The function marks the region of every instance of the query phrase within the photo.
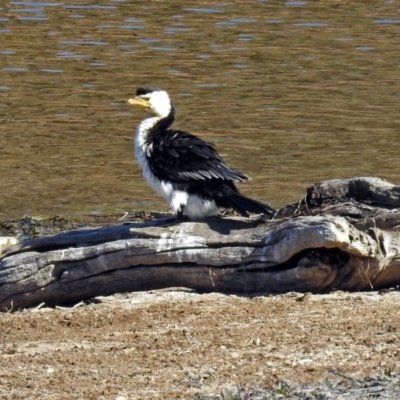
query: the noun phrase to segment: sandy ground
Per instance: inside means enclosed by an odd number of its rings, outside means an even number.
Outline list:
[[[199,393],[217,393],[233,385],[277,387],[279,379],[288,379],[297,382],[323,381],[331,375],[329,370],[333,368],[359,378],[398,369],[400,322],[400,293],[396,291],[381,293],[350,294],[339,292],[326,295],[316,295],[291,293],[280,296],[258,296],[250,298],[215,294],[201,294],[181,289],[173,289],[96,298],[91,304],[81,304],[72,309],[54,309],[44,308],[0,315],[1,344],[0,381],[0,399],[7,399],[155,399],[188,399]]]

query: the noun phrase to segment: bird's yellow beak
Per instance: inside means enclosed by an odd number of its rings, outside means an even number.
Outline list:
[[[149,101],[139,96],[138,96],[134,98],[130,98],[127,102],[131,105],[137,105],[146,108],[150,108],[150,104]]]

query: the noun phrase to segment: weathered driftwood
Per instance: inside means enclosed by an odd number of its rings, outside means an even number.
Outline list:
[[[256,218],[213,218],[200,222],[187,222],[169,226],[159,226],[158,221],[144,224],[129,223],[105,228],[76,230],[53,236],[25,241],[9,249],[9,253],[0,260],[0,310],[18,309],[45,303],[49,305],[69,304],[100,295],[167,287],[182,286],[202,291],[219,291],[229,293],[279,293],[291,291],[318,292],[333,290],[360,290],[377,289],[400,284],[400,208],[400,188],[378,178],[354,178],[354,179],[325,181],[311,186],[303,200],[280,210],[273,220],[264,221]]]

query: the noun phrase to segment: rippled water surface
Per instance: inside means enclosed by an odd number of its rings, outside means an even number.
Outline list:
[[[144,113],[128,106],[126,101],[140,85],[159,86],[169,91],[175,102],[178,114],[177,128],[187,130],[215,143],[230,165],[252,176],[253,182],[240,185],[243,192],[260,200],[267,200],[277,207],[302,198],[306,186],[322,179],[376,175],[400,184],[399,162],[400,16],[398,2],[280,1],[217,2],[213,1],[114,1],[85,2],[61,1],[0,1],[0,218],[17,217],[24,214],[85,216],[90,213],[122,212],[131,209],[168,209],[144,183],[132,153],[132,132]]]

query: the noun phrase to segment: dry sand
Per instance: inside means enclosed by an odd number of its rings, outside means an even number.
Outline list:
[[[185,399],[233,391],[236,385],[255,388],[273,388],[273,392],[285,394],[281,380],[289,380],[296,383],[321,382],[333,377],[329,370],[333,369],[360,379],[374,375],[387,376],[398,372],[400,323],[400,293],[395,291],[347,294],[342,292],[320,295],[291,293],[279,296],[255,296],[251,298],[218,294],[202,294],[178,288],[166,290],[126,294],[97,298],[87,304],[82,303],[71,309],[41,308],[0,315],[1,344],[0,381],[0,399],[7,399],[151,399]],[[213,398],[230,398],[223,395]]]

